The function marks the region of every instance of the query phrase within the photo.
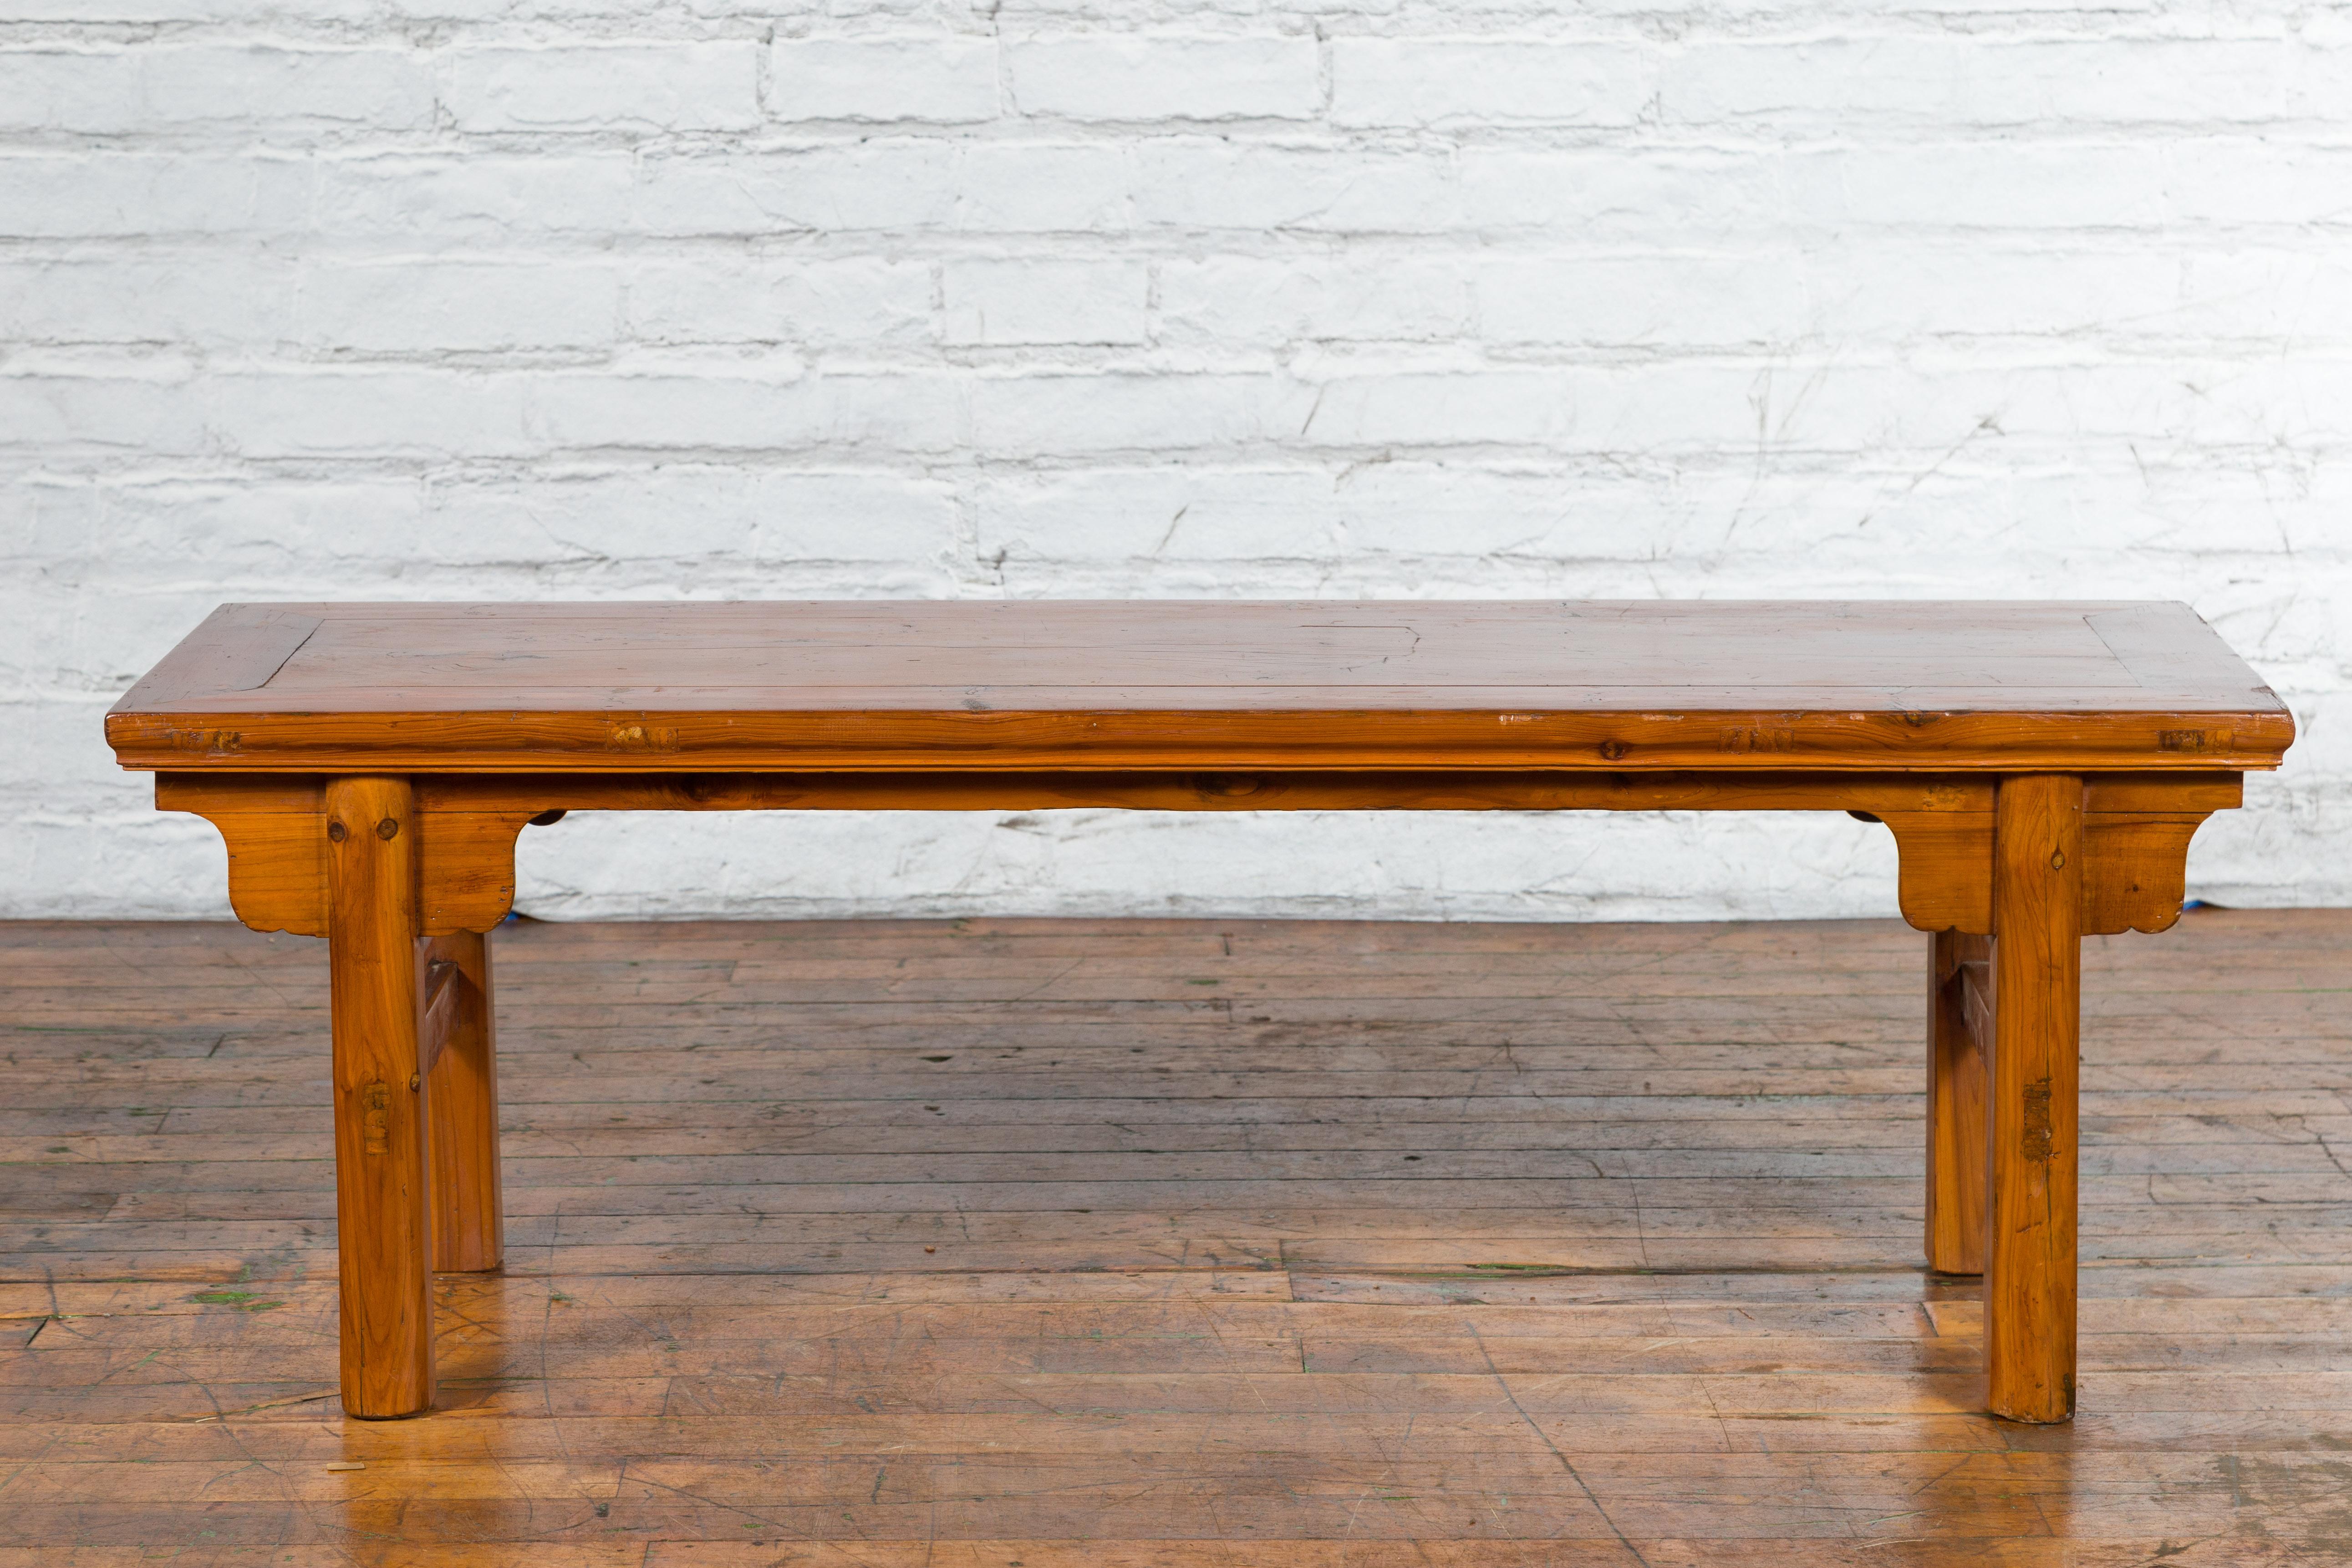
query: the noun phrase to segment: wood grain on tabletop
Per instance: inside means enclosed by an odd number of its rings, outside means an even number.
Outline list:
[[[460,767],[826,767],[1417,766],[2236,768],[2273,766],[2294,731],[2284,705],[2187,605],[2162,603],[1160,602],[290,604],[223,606],[137,684],[108,717],[109,737],[128,766],[416,771]]]
[[[1978,1415],[1979,1288],[1927,1275],[1921,1252],[1922,936],[1882,922],[1643,926],[1013,921],[509,927],[497,934],[507,1173],[507,1270],[438,1280],[440,1408],[428,1422],[359,1423],[339,1414],[324,944],[208,925],[0,926],[11,1092],[0,1122],[0,1564],[252,1563],[1040,1565],[1731,1563],[2265,1564],[2351,1558],[2340,1456],[2352,1440],[2352,1214],[2343,962],[2352,913],[2198,911],[2169,934],[2084,944],[2081,1412],[2072,1427],[2026,1426]]]

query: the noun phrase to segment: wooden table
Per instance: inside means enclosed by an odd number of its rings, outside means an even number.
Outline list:
[[[239,605],[219,608],[108,714],[107,735],[123,766],[157,772],[157,805],[208,817],[227,840],[231,901],[244,923],[330,941],[343,1404],[356,1416],[407,1416],[434,1403],[430,1272],[498,1268],[501,1239],[488,931],[509,910],[519,831],[572,810],[1033,809],[1843,810],[1889,826],[1898,845],[1901,913],[1931,936],[1927,979],[1927,1260],[1938,1272],[1985,1275],[1987,1408],[2021,1421],[2064,1421],[2074,1410],[2080,937],[2170,926],[2181,909],[2186,846],[2206,815],[2240,804],[2242,770],[2275,767],[2294,735],[2286,709],[2186,605],[2156,603],[855,603]]]

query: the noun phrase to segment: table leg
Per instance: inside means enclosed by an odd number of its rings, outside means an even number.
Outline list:
[[[2074,1408],[2081,906],[2083,895],[2083,782],[2074,776],[2004,778],[1997,792],[1994,883],[1994,1037],[1990,1075],[1990,1218],[1984,1285],[1987,1406],[1995,1415],[2040,1424],[2070,1420]]]
[[[1986,1110],[1987,1054],[1982,1043],[1990,1032],[1990,938],[1944,931],[1930,936],[1927,995],[1928,1050],[1927,1137],[1926,1248],[1929,1269],[1949,1275],[1980,1275],[1984,1269],[1988,1192]]]
[[[417,843],[411,785],[402,777],[352,777],[331,780],[325,795],[339,1256],[341,1393],[346,1414],[366,1419],[410,1415],[429,1409],[434,1398],[427,1132],[421,1100],[420,1016],[422,1001],[417,946]]]
[[[490,943],[483,933],[459,932],[425,941],[426,1004],[424,1043],[432,1169],[433,1268],[446,1272],[497,1269],[502,1258],[502,1219]]]

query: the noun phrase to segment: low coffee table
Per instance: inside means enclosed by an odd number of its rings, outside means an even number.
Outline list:
[[[2276,767],[2294,731],[2285,707],[2191,610],[2166,603],[1157,602],[246,604],[219,608],[111,710],[106,731],[122,766],[157,772],[157,805],[205,816],[227,839],[231,902],[247,925],[330,941],[343,1406],[356,1417],[409,1416],[434,1403],[431,1272],[499,1267],[500,1213],[488,931],[509,910],[519,831],[572,810],[909,809],[1842,810],[1888,826],[1899,845],[1901,913],[1932,936],[1928,967],[1927,1258],[1937,1271],[1985,1275],[1987,1408],[2020,1421],[2065,1421],[2074,1412],[2080,936],[2167,928],[2180,912],[2187,844],[2206,815],[2240,805],[2242,770]]]

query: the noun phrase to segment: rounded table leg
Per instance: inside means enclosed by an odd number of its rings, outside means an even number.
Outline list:
[[[417,952],[416,836],[410,784],[403,778],[355,777],[331,780],[324,798],[328,870],[342,1398],[346,1414],[369,1419],[411,1415],[430,1408],[434,1399],[427,1134],[419,1054],[420,972]]]
[[[462,932],[428,939],[425,945],[428,980],[426,1094],[429,1107],[435,1269],[442,1271],[479,1271],[499,1268],[502,1257],[502,1219],[494,1028],[489,942],[483,933]]]
[[[2039,1424],[2070,1420],[2075,1405],[2077,1192],[2081,905],[2083,894],[2083,783],[2071,775],[2005,778],[1998,788],[1994,876],[1994,1033],[1989,1096],[1990,1208],[1984,1293],[1988,1408],[1995,1415]]]

